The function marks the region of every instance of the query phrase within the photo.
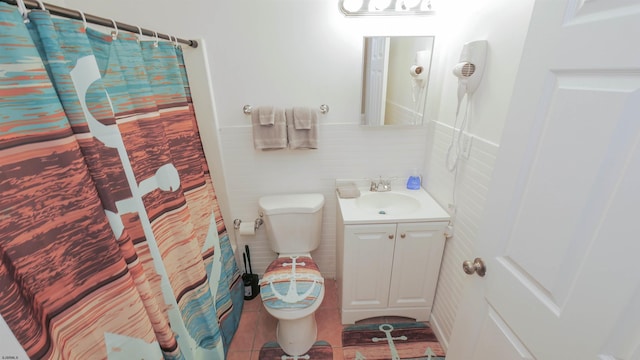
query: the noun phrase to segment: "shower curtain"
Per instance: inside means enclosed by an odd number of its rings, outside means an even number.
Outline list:
[[[238,324],[243,300],[243,288],[204,156],[192,106],[181,49],[166,41],[140,41],[135,35],[117,31],[107,34],[85,27],[81,21],[53,18],[45,11],[30,11],[27,24],[16,7],[0,2],[0,314],[30,359],[222,359]]]

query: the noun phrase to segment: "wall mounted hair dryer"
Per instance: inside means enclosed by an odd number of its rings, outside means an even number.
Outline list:
[[[429,71],[430,63],[431,52],[427,50],[421,50],[416,52],[414,63],[409,69],[409,73],[413,80],[415,84],[422,88],[425,86]]]
[[[419,103],[424,95],[428,80],[431,58],[431,51],[427,50],[420,50],[416,52],[414,62],[409,69],[409,73],[411,77],[411,88],[412,100],[415,104]]]
[[[454,75],[459,78],[458,91],[458,107],[456,114],[459,112],[460,105],[464,96],[473,94],[478,87],[484,71],[485,66],[488,43],[486,40],[476,40],[478,41],[467,42],[463,47],[458,64],[454,67],[453,72]]]

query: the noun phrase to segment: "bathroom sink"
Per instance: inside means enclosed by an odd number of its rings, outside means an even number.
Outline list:
[[[371,192],[365,193],[356,199],[356,207],[366,210],[372,210],[381,215],[390,214],[405,214],[417,210],[420,206],[420,202],[413,196],[403,193],[390,191],[392,192]]]
[[[370,191],[369,181],[364,180],[357,184],[360,196],[352,198],[342,198],[337,195],[340,217],[343,224],[358,224],[415,222],[428,221],[449,221],[449,214],[422,188],[415,190],[406,190],[404,182],[392,183],[392,190],[382,192]],[[343,180],[352,184],[354,180]]]

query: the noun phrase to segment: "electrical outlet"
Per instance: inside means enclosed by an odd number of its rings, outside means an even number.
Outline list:
[[[473,136],[469,134],[463,132],[462,137],[463,135],[462,142],[462,157],[469,160],[473,140]]]

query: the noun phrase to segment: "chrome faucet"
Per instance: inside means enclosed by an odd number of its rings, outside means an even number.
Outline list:
[[[370,191],[373,192],[384,192],[391,191],[391,179],[383,179],[380,177],[379,181],[372,180],[370,184]]]

